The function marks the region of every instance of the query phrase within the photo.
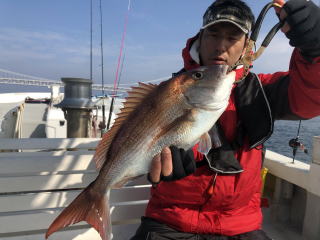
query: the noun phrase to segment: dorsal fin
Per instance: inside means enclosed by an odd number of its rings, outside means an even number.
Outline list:
[[[110,130],[104,134],[96,149],[93,159],[95,161],[97,169],[99,170],[105,162],[107,153],[109,149],[111,143],[114,137],[123,123],[127,118],[131,112],[133,112],[136,108],[142,101],[151,91],[158,86],[154,84],[139,83],[139,86],[133,87],[128,93],[128,97],[125,98],[124,107],[120,109],[121,111],[116,115],[118,116],[115,121]]]

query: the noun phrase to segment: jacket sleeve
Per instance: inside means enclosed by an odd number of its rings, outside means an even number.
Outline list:
[[[265,92],[270,104],[271,110],[275,119],[287,119],[291,120],[302,119],[309,119],[314,117],[320,115],[320,57],[314,59],[312,62],[307,60],[299,53],[298,49],[295,49],[292,55],[288,72],[279,72],[272,74],[258,74],[262,82]]]

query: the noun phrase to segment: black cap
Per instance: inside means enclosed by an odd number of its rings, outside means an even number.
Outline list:
[[[242,2],[244,4],[228,4],[235,1],[228,1],[218,0],[208,7],[203,17],[203,25],[201,29],[204,29],[208,27],[217,23],[224,22],[228,22],[233,24],[242,30],[246,35],[251,31],[252,25],[254,21],[254,17],[250,9],[247,5]],[[236,2],[241,2],[240,0]]]

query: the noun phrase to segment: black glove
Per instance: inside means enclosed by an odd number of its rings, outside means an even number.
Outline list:
[[[172,156],[173,168],[173,173],[168,176],[163,176],[162,175],[161,180],[166,181],[172,181],[180,179],[189,175],[195,172],[196,168],[196,163],[194,158],[194,154],[192,149],[190,149],[186,151],[184,149],[180,149],[174,146],[171,146],[170,148]]]
[[[311,1],[303,0],[289,0],[283,7],[283,8],[287,14],[286,20],[290,27],[290,31],[287,32],[286,35],[290,40],[290,45],[299,48],[301,51],[302,55],[308,58],[312,58],[320,56],[320,8]]]

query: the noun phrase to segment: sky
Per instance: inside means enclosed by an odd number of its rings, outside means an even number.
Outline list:
[[[90,0],[0,0],[0,68],[20,73],[59,81],[63,77],[72,77],[89,78],[90,70]],[[202,23],[202,16],[205,10],[212,2],[211,0],[131,0],[124,51],[125,58],[119,83],[131,85],[139,81],[148,81],[170,76],[172,72],[177,72],[182,66],[181,50],[185,45],[186,40],[197,33]],[[112,85],[115,77],[125,19],[128,8],[128,0],[102,0],[102,16],[104,68],[104,82]],[[279,32],[261,57],[255,62],[253,71],[259,73],[269,73],[287,70],[292,49],[283,33]],[[101,83],[101,61],[99,0],[92,0],[93,4],[93,83]],[[261,31],[259,39],[264,38],[266,34],[278,20],[272,8],[266,18]],[[248,5],[252,8],[256,17],[268,1],[261,0],[247,1]]]

